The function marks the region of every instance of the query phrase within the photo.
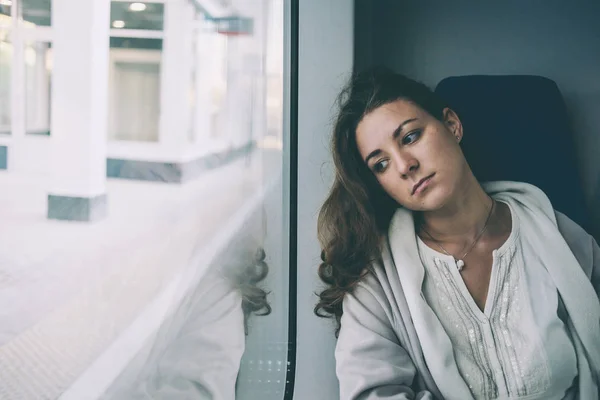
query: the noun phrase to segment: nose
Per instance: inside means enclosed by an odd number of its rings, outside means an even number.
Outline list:
[[[398,171],[403,179],[408,179],[414,172],[418,170],[419,166],[418,160],[409,154],[398,154],[396,157],[396,164]]]

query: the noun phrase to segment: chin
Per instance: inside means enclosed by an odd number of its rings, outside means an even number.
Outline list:
[[[409,202],[406,203],[405,207],[413,211],[420,211],[424,212],[429,211],[435,211],[443,208],[447,202],[450,196],[444,191],[439,188],[430,188],[432,189],[423,193],[419,196],[415,198],[411,198]]]

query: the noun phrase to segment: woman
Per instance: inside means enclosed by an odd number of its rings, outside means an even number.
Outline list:
[[[566,216],[554,210],[544,192],[529,184],[514,182],[478,183],[459,146],[464,134],[459,116],[423,85],[385,69],[379,68],[356,75],[340,96],[340,109],[334,130],[332,148],[337,177],[319,215],[319,237],[322,248],[321,279],[329,286],[322,292],[315,311],[320,316],[334,316],[337,321],[336,371],[340,382],[341,399],[599,399],[600,354],[600,250],[593,238]]]

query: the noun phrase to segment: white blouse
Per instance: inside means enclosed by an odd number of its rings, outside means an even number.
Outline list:
[[[565,325],[567,316],[554,283],[533,248],[519,234],[519,223],[512,208],[512,231],[507,241],[498,249],[493,251],[493,263],[486,304],[483,313],[478,307],[466,287],[453,258],[429,248],[422,240],[418,240],[419,252],[426,271],[423,289],[425,299],[436,314],[450,339],[453,348],[442,348],[439,352],[453,352],[459,372],[470,389],[475,399],[527,399],[562,400],[575,398],[576,392],[577,363],[575,350]]]

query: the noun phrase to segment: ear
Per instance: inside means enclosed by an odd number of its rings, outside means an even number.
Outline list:
[[[452,109],[448,108],[444,108],[443,113],[443,117],[444,123],[449,130],[451,134],[455,137],[458,143],[460,143],[463,137],[463,127],[461,122],[458,116]]]

